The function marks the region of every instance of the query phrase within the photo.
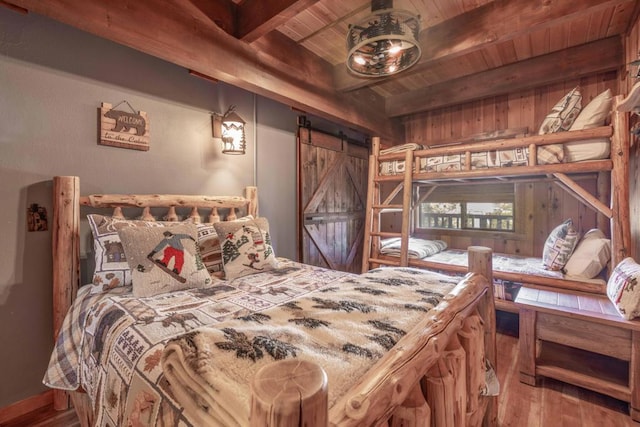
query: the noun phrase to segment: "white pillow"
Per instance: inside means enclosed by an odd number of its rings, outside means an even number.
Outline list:
[[[598,127],[604,125],[608,116],[611,111],[612,99],[612,94],[609,88],[591,100],[580,112],[571,126],[569,130],[580,130]]]
[[[577,162],[589,160],[608,159],[610,154],[610,140],[607,138],[596,139],[565,143],[565,155],[564,162]]]
[[[593,229],[586,233],[584,237],[579,242],[573,253],[565,265],[564,269],[564,273],[570,276],[588,279],[596,277],[609,262],[611,254],[610,240],[606,238],[603,232],[598,229]]]
[[[612,107],[612,94],[609,88],[594,98],[583,108],[570,128],[569,131],[594,128],[604,125]],[[609,157],[610,153],[610,140],[606,138],[565,143],[565,162],[576,162],[590,160],[605,159]]]

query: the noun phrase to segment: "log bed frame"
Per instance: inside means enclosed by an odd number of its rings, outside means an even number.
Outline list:
[[[624,258],[630,256],[631,244],[629,197],[629,108],[624,106],[623,97],[619,95],[612,99],[611,125],[575,131],[473,142],[430,149],[380,154],[380,139],[373,137],[373,149],[369,162],[368,195],[365,222],[365,239],[363,255],[363,271],[382,265],[410,266],[452,272],[464,272],[464,267],[433,262],[428,259],[408,259],[408,241],[410,236],[414,207],[419,203],[413,200],[412,187],[415,182],[436,184],[456,181],[471,185],[478,182],[484,183],[535,177],[543,179],[553,178],[563,188],[583,203],[597,211],[598,229],[610,229],[612,249],[611,265],[615,266]],[[537,164],[537,146],[586,140],[595,138],[609,138],[611,142],[610,159],[542,165]],[[605,286],[601,284],[507,272],[494,271],[494,278],[523,283],[542,288],[551,288],[600,294],[606,294]],[[529,149],[529,165],[501,168],[471,169],[471,152],[508,149],[520,147]],[[461,155],[465,157],[465,170],[446,172],[422,172],[418,167],[420,159],[441,155]],[[581,173],[598,173],[598,187],[611,186],[610,199],[594,197],[570,176]],[[401,228],[400,232],[381,231],[381,213],[402,210]],[[400,257],[383,255],[380,251],[380,240],[387,237],[401,237]],[[404,173],[393,175],[379,175],[381,162],[404,160],[406,165],[415,165],[406,168]],[[395,183],[395,187],[387,197],[383,199],[380,188],[382,183]],[[512,303],[498,299],[497,307],[509,311],[517,311]],[[397,197],[402,197],[401,205],[394,201]]]
[[[278,425],[283,426],[313,425],[318,426],[443,426],[455,418],[457,426],[497,425],[497,397],[481,396],[480,389],[485,383],[485,360],[496,369],[495,311],[492,281],[492,249],[481,247],[469,247],[469,272],[443,301],[436,307],[343,396],[327,411],[327,380],[320,366],[287,361],[275,362],[256,374],[252,384],[252,407],[250,421],[252,426]],[[142,218],[151,219],[150,208],[166,207],[169,211],[167,219],[178,220],[176,208],[190,209],[189,217],[200,218],[200,209],[208,210],[207,222],[220,220],[218,209],[229,210],[226,219],[234,219],[236,210],[245,209],[250,214],[257,215],[257,190],[254,186],[245,188],[245,197],[180,196],[168,195],[97,195],[80,197],[79,177],[59,176],[53,178],[53,305],[55,338],[80,285],[80,206],[113,209],[113,215],[121,216],[123,207],[143,208]],[[70,398],[83,426],[93,425],[93,414],[87,394],[80,390],[69,393],[54,389],[54,407],[59,410],[68,408]],[[272,372],[277,372],[278,380],[273,380]]]

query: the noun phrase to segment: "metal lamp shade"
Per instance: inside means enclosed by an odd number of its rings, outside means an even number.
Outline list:
[[[347,47],[348,51],[347,68],[357,75],[367,77],[376,77],[392,75],[410,67],[418,61],[421,55],[421,50],[418,40],[420,28],[419,17],[403,10],[392,9],[392,1],[384,1],[372,2],[372,14],[360,23],[350,26],[347,36]]]

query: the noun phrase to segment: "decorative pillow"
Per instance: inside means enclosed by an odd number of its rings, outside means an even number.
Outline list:
[[[610,240],[606,238],[603,232],[598,229],[592,229],[584,235],[578,244],[564,267],[564,273],[571,276],[589,279],[596,277],[609,262],[611,255],[611,251]]]
[[[581,110],[581,103],[582,97],[578,86],[577,86],[566,94],[562,99],[558,101],[549,114],[545,118],[540,126],[538,134],[540,135],[569,130],[575,121]]]
[[[579,114],[570,129],[571,131],[576,130],[588,129],[605,125],[607,118],[611,111],[612,103],[612,94],[610,89],[607,89],[589,102]],[[564,144],[565,150],[565,161],[569,162],[573,162],[602,159],[608,158],[610,153],[610,140],[607,138],[589,140],[572,142]]]
[[[545,118],[540,126],[538,134],[540,135],[569,130],[580,112],[582,97],[578,86],[569,92],[553,107],[551,111]],[[552,144],[538,147],[537,151],[538,161],[539,164],[550,164],[563,162],[564,158],[564,149],[562,144]]]
[[[135,227],[123,228],[118,231],[132,275],[133,293],[135,297],[146,297],[172,291],[190,288],[201,288],[213,282],[201,260],[197,244],[197,228],[194,224],[182,223],[173,227],[166,228],[154,227]]]
[[[131,220],[120,219],[96,214],[88,214],[87,218],[94,238],[94,248],[95,268],[92,283],[101,290],[106,290],[121,286],[132,285],[130,269],[117,231],[124,228],[143,227],[147,228],[154,227],[166,227],[178,225],[178,222]]]
[[[219,237],[216,231],[213,223],[197,223],[198,237],[198,245],[202,260],[210,275],[219,278],[224,278],[224,271],[222,259],[222,251]],[[253,220],[253,215],[249,215],[236,220],[239,221]]]
[[[604,126],[607,118],[611,111],[612,103],[612,93],[610,89],[607,89],[591,100],[582,110],[578,115],[574,122],[570,127],[570,131],[577,130],[587,129]]]
[[[253,220],[220,222],[213,224],[218,235],[224,238],[221,242],[222,256],[225,274],[227,280],[277,268],[278,264],[271,242],[267,218],[260,217]]]
[[[545,241],[543,252],[543,267],[548,270],[559,271],[563,268],[569,259],[578,241],[578,234],[574,227],[571,219],[567,219],[553,230]]]
[[[640,278],[640,266],[633,259],[629,257],[620,262],[614,269],[607,283],[607,295],[623,318],[630,320],[636,317],[640,317],[640,287],[637,285]]]

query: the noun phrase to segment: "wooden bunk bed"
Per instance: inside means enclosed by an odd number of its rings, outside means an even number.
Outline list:
[[[630,254],[631,242],[630,232],[628,167],[629,159],[629,115],[617,107],[623,102],[622,96],[613,97],[610,125],[590,129],[459,144],[430,149],[413,149],[381,154],[380,138],[373,138],[373,151],[370,157],[363,263],[363,271],[383,265],[392,266],[410,266],[453,272],[462,272],[461,266],[429,261],[429,257],[414,259],[408,256],[409,241],[412,233],[413,208],[419,203],[412,192],[414,184],[425,183],[433,184],[457,182],[467,184],[494,182],[522,179],[555,179],[564,188],[586,205],[598,211],[598,224],[610,222],[612,252],[611,264],[615,265]],[[539,164],[537,158],[538,148],[545,145],[592,140],[596,138],[610,138],[610,158],[571,163]],[[599,294],[605,294],[605,282],[595,283],[527,274],[511,271],[494,270],[494,279],[517,282],[536,287],[547,287]],[[520,149],[528,153],[527,163],[519,166],[473,169],[471,165],[474,153],[509,149]],[[600,176],[610,177],[611,200],[600,200],[582,187],[572,176],[586,173],[596,173]],[[462,170],[445,172],[427,170],[424,165],[431,157],[456,155],[464,159]],[[399,232],[382,231],[381,214],[401,211],[401,227]],[[393,237],[401,239],[399,256],[382,255],[381,250],[381,240]],[[404,162],[400,173],[381,174],[381,166],[388,162]],[[497,299],[496,305],[499,309],[516,312],[513,302]],[[395,184],[392,191],[382,191],[381,186]]]
[[[417,323],[362,375],[357,376],[342,395],[330,406],[332,381],[337,377],[330,375],[327,393],[327,375],[321,364],[293,358],[267,363],[251,378],[244,378],[250,385],[251,402],[238,424],[257,426],[275,425],[404,426],[450,425],[454,422],[470,426],[496,424],[498,398],[480,393],[487,383],[488,366],[496,367],[495,319],[490,248],[470,247],[469,252],[469,274],[462,279],[420,271],[405,271],[411,278],[431,274],[450,282],[452,289],[426,313],[417,313]],[[146,312],[145,316],[130,323],[141,329],[155,321],[149,313],[154,297],[141,301],[129,297],[126,287],[106,290],[104,294],[80,288],[80,238],[81,207],[106,208],[120,221],[135,208],[143,209],[141,219],[151,222],[160,207],[168,208],[167,220],[178,221],[182,210],[186,221],[197,222],[201,219],[213,223],[226,215],[228,221],[241,213],[257,216],[257,189],[250,186],[243,197],[109,194],[81,196],[78,176],[54,177],[53,240],[53,302],[55,346],[45,381],[70,372],[74,380],[54,392],[54,404],[57,409],[67,408],[69,394],[83,426],[146,421],[153,425],[161,421],[173,425],[211,425],[211,405],[235,406],[235,393],[225,393],[232,400],[215,403],[217,388],[197,376],[190,377],[182,388],[176,384],[181,374],[195,376],[194,365],[217,377],[215,364],[204,364],[199,352],[189,364],[185,349],[192,351],[206,333],[227,332],[231,326],[254,315],[262,322],[274,310],[285,310],[279,304],[259,313],[242,310],[242,317],[229,316],[216,325],[197,325],[194,318],[172,310],[156,327],[181,329],[166,342],[161,342],[142,353],[129,370],[137,380],[130,393],[119,372],[116,377],[104,377],[99,387],[83,382],[95,375],[90,368],[70,366],[67,350],[82,351],[65,341],[80,329],[70,313],[87,311],[86,325],[101,325],[110,304]],[[352,284],[361,276],[280,260],[287,267],[278,272],[275,282],[282,284],[289,270],[311,270],[320,272],[319,280],[327,280],[326,291],[331,291],[333,281],[321,278],[337,276],[336,285]],[[239,295],[256,280],[241,278],[213,283],[214,292],[204,292],[218,298],[217,289]],[[110,361],[105,344],[85,334],[81,348],[93,342],[79,360],[95,358]],[[123,315],[118,310],[118,327],[112,332],[92,332],[112,342],[131,344],[131,333],[123,325]],[[111,390],[104,401],[91,401],[91,390]],[[190,306],[198,304],[186,290],[177,292]],[[137,376],[142,370],[153,376],[149,387]],[[160,294],[163,311],[174,294]],[[117,365],[128,365],[123,352],[117,353]],[[151,392],[167,387],[170,391],[162,398]],[[310,282],[306,278],[302,288],[311,295],[318,295],[308,290]],[[288,302],[302,305],[302,295]],[[272,289],[259,288],[253,297]],[[369,300],[385,300],[379,296],[368,295]],[[162,363],[158,365],[158,354],[162,354]],[[405,285],[394,282],[393,288]]]

